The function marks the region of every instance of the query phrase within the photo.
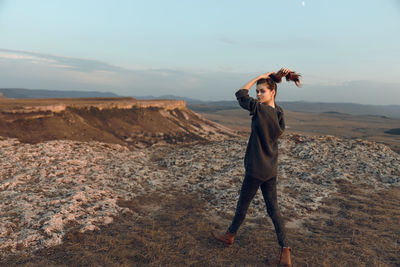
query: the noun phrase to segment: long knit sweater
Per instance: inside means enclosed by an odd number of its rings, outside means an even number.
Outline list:
[[[235,93],[240,106],[250,112],[250,116],[252,116],[251,128],[251,132],[246,151],[244,163],[246,174],[263,181],[265,181],[277,175],[278,165],[278,138],[283,132],[285,128],[284,114],[282,108],[276,105],[275,108],[268,105],[264,104],[249,96],[248,91],[249,90],[241,89]]]

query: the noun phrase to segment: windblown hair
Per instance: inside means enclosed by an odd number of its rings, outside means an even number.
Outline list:
[[[300,79],[301,75],[293,71],[285,75],[283,71],[279,70],[278,72],[272,74],[267,78],[259,79],[256,84],[262,84],[266,83],[268,88],[271,90],[275,90],[275,96],[276,98],[277,90],[277,83],[281,82],[283,77],[285,77],[287,82],[291,81],[295,82],[296,86],[300,87],[301,86]]]

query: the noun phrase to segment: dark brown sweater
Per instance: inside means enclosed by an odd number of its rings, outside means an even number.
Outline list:
[[[282,108],[276,105],[275,108],[259,102],[255,99],[250,97],[247,90],[243,89],[239,89],[235,94],[240,105],[244,109],[249,110],[252,117],[251,132],[246,151],[244,163],[246,172],[246,174],[263,181],[265,181],[277,175],[278,164],[278,138],[283,132],[285,128],[284,114]]]

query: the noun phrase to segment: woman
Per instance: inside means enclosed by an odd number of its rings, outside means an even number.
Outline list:
[[[263,74],[255,78],[246,84],[239,90],[235,94],[241,107],[248,110],[252,116],[251,133],[248,143],[244,160],[245,170],[245,175],[241,189],[234,218],[231,224],[226,232],[213,232],[213,236],[218,240],[228,245],[232,245],[236,234],[245,217],[248,208],[252,200],[260,187],[264,198],[268,213],[271,218],[274,225],[280,248],[280,254],[278,260],[274,263],[286,266],[291,266],[290,252],[291,250],[287,243],[284,222],[280,214],[277,202],[276,185],[277,176],[278,144],[278,138],[283,132],[285,128],[285,122],[282,108],[275,104],[275,100],[277,89],[277,85],[285,76],[287,81],[294,81],[297,86],[300,86],[300,75],[286,68],[283,68],[276,73],[272,72]],[[257,100],[248,96],[248,90],[256,83]]]

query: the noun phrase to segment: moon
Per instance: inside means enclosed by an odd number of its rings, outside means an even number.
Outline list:
[[[305,1],[302,1],[301,4],[304,8],[305,5]]]

